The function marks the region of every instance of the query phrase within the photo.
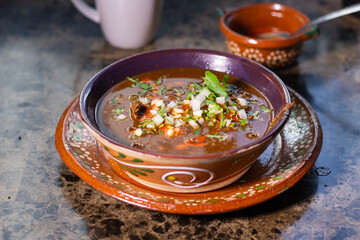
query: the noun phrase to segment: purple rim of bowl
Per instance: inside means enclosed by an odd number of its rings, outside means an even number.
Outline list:
[[[127,77],[154,70],[170,68],[199,68],[226,73],[242,79],[256,87],[265,94],[272,104],[275,111],[276,116],[282,108],[291,103],[290,95],[286,86],[278,76],[263,66],[253,61],[233,54],[210,50],[200,49],[169,49],[167,50],[159,50],[146,52],[124,58],[115,62],[101,70],[88,81],[81,91],[79,101],[80,116],[87,125],[99,135],[111,143],[122,147],[128,150],[158,157],[162,156],[171,158],[194,159],[205,159],[223,157],[239,153],[245,151],[261,144],[278,133],[286,123],[290,114],[290,110],[288,110],[278,124],[265,135],[251,143],[234,149],[222,152],[198,155],[179,155],[163,154],[136,149],[120,143],[102,133],[96,123],[96,106],[99,99],[113,86]],[[280,93],[280,97],[276,97],[276,93]]]

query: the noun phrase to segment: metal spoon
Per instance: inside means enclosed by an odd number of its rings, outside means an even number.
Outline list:
[[[314,26],[327,21],[346,15],[359,11],[360,11],[360,3],[358,3],[349,6],[345,8],[339,10],[325,15],[321,17],[315,19],[311,21],[307,24],[298,29],[295,33],[283,32],[270,32],[262,33],[255,36],[258,38],[270,40],[283,39],[292,37],[297,36],[302,34]]]

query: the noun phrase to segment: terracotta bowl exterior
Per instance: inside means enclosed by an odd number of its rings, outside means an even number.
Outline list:
[[[183,193],[189,193],[209,191],[223,187],[235,181],[245,173],[273,140],[288,120],[289,111],[285,111],[270,131],[264,136],[258,139],[251,144],[240,148],[214,154],[200,155],[170,155],[150,153],[121,144],[110,138],[100,131],[95,119],[95,110],[97,102],[110,88],[127,77],[154,70],[170,68],[198,68],[223,72],[242,79],[256,87],[264,93],[273,105],[275,114],[280,113],[282,108],[290,103],[290,95],[284,83],[273,73],[259,64],[244,58],[231,54],[207,50],[191,49],[174,49],[148,52],[126,58],[118,61],[107,67],[90,79],[81,92],[79,102],[80,116],[84,124],[98,142],[100,153],[104,156],[111,168],[119,175],[127,174],[131,179],[148,187],[164,191]]]
[[[228,12],[221,17],[219,21],[219,25],[220,29],[226,38],[226,44],[229,52],[251,59],[271,69],[286,67],[293,64],[296,60],[301,51],[303,41],[319,35],[317,28],[298,36],[284,39],[270,40],[260,39],[254,36],[262,33],[273,32],[284,32],[293,33],[301,27],[309,22],[309,18],[302,13],[292,8],[276,3],[264,3],[251,5],[236,9]]]

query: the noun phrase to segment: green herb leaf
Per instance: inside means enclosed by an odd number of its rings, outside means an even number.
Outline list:
[[[158,94],[161,95],[163,94],[164,90],[166,90],[166,88],[167,87],[163,86],[158,90]]]
[[[165,106],[161,106],[159,110],[158,109],[158,114],[162,117],[164,117],[165,110]]]
[[[244,126],[248,123],[246,117],[245,119],[241,119],[239,122],[241,126]]]
[[[254,116],[255,119],[263,121],[263,119],[258,116],[259,114],[259,110],[255,111],[253,114],[249,114],[253,116]]]
[[[140,95],[144,95],[148,90],[144,90],[140,92]]]
[[[271,110],[267,108],[263,105],[260,106],[261,110],[265,113],[267,113],[271,112]]]
[[[194,131],[194,133],[198,134],[196,135],[201,135],[201,131],[197,129],[192,130]]]
[[[156,85],[160,85],[162,83],[163,79],[161,76],[160,78],[158,78],[157,82],[156,80]]]
[[[226,140],[228,137],[225,133],[225,135],[219,135],[218,133],[214,135],[206,135],[206,137],[210,138],[214,138],[218,139],[222,141]]]
[[[203,87],[197,83],[192,84],[194,85],[196,89],[201,90],[203,89]]]
[[[162,131],[158,134],[160,135],[163,135],[164,134],[164,130],[160,130]]]
[[[220,128],[224,127],[225,125],[225,120],[224,122],[225,118],[224,114],[221,114],[220,119]]]
[[[226,87],[230,86],[229,85],[227,82],[228,78],[229,80],[229,75],[225,75],[223,79],[223,82]]]
[[[130,77],[127,77],[127,81],[128,80],[136,84],[139,82],[138,80]]]
[[[215,115],[215,113],[213,112],[208,112],[207,115],[209,118],[213,118]]]
[[[111,103],[112,105],[116,104],[116,102],[114,98],[111,99]]]
[[[205,77],[203,77],[204,80],[206,85],[210,91],[212,91],[217,96],[222,96],[226,97],[228,95],[224,87],[220,86],[220,83],[216,75],[215,75],[211,72],[210,71],[206,71],[205,73]]]
[[[120,107],[122,108],[117,108],[112,111],[118,115],[122,113],[124,109],[124,107]]]
[[[138,82],[140,88],[144,89],[145,90],[151,90],[152,89],[150,85],[146,83],[142,82]]]
[[[190,100],[192,95],[193,95],[193,91],[190,91],[188,94],[186,99],[189,100]]]

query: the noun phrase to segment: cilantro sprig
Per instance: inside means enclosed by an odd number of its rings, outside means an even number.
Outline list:
[[[133,78],[129,77],[127,77],[128,80],[132,82],[136,85],[136,84],[140,86],[139,87],[147,91],[152,90],[152,88],[149,84],[145,83]]]
[[[212,91],[215,95],[220,97],[224,97],[228,96],[228,94],[223,86],[221,86],[219,81],[216,75],[209,71],[206,71],[205,73],[205,77],[203,77],[204,80],[206,85],[210,91]]]

